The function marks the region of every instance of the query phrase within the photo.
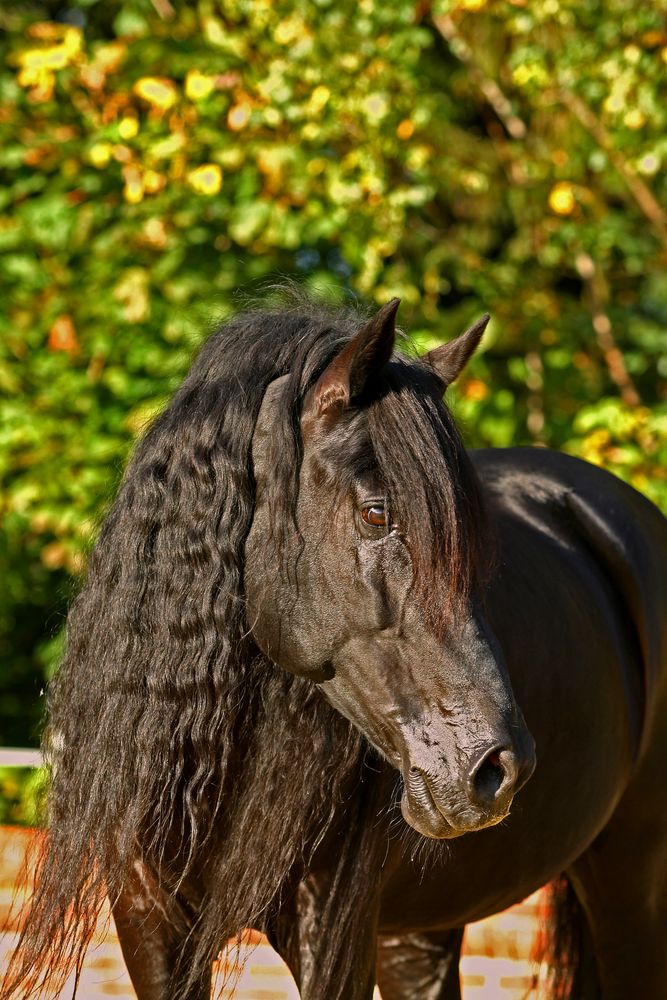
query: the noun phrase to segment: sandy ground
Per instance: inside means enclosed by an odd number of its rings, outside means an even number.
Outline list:
[[[538,969],[529,961],[544,910],[544,899],[539,893],[502,914],[470,926],[467,930],[461,967],[464,1000],[537,1000],[535,981]],[[93,946],[89,951],[78,994],[79,1000],[136,1000],[122,957],[112,921],[104,919]],[[296,988],[286,967],[261,936],[252,934],[253,944],[241,949],[243,967],[234,996],[236,1000],[299,1000]],[[8,954],[16,938],[17,916],[9,914],[12,902],[18,900],[19,910],[22,897],[16,888],[29,836],[28,831],[0,826],[0,926],[4,930],[0,937],[0,969],[4,968]],[[232,995],[228,989],[217,990],[216,1000],[226,1000]],[[71,996],[71,989],[62,993],[63,998]]]

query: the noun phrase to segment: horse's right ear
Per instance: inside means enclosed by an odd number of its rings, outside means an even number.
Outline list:
[[[304,412],[316,416],[341,412],[362,394],[371,378],[379,372],[390,359],[395,339],[395,319],[400,300],[395,297],[380,309],[358,332],[329,364],[307,395],[304,402]]]

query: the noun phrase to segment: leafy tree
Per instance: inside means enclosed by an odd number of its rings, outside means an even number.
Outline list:
[[[423,0],[305,0],[300,4],[263,0],[81,0],[67,4],[36,2],[2,5],[4,70],[0,70],[0,503],[0,642],[4,739],[21,743],[34,741],[43,675],[55,662],[63,610],[134,439],[181,381],[196,347],[216,322],[244,303],[237,290],[254,293],[263,279],[292,274],[335,297],[403,298],[401,319],[419,350],[454,334],[485,309],[494,316],[485,347],[453,398],[471,444],[537,443],[566,449],[613,469],[667,509],[667,425],[665,328],[667,320],[666,116],[664,2],[644,5],[620,0],[462,0],[432,4]]]

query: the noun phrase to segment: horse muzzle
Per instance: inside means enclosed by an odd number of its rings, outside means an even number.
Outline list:
[[[487,748],[470,760],[461,779],[452,781],[451,777],[436,775],[432,767],[427,768],[414,763],[403,769],[404,789],[401,801],[401,811],[406,822],[424,836],[439,839],[450,839],[498,824],[507,817],[515,794],[531,776],[536,764],[534,746],[520,752],[506,746],[496,745]]]

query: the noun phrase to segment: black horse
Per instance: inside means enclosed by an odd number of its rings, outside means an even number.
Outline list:
[[[394,353],[396,299],[365,322],[353,310],[332,312],[305,304],[241,314],[208,340],[186,381],[139,445],[90,561],[87,581],[69,616],[67,655],[51,693],[47,747],[52,763],[48,837],[23,935],[2,996],[57,996],[67,971],[78,967],[106,893],[111,901],[124,954],[140,1000],[204,1000],[210,990],[212,962],[226,941],[247,926],[263,930],[288,963],[306,1000],[369,1000],[377,980],[385,1000],[459,998],[458,957],[464,924],[498,911],[564,872],[586,917],[562,942],[569,955],[580,945],[580,973],[569,975],[571,992],[611,1000],[667,997],[667,542],[667,523],[649,502],[609,474],[569,457],[538,449],[489,450],[467,455],[441,397],[480,341],[485,321],[418,362]],[[574,917],[574,895],[559,912]]]

